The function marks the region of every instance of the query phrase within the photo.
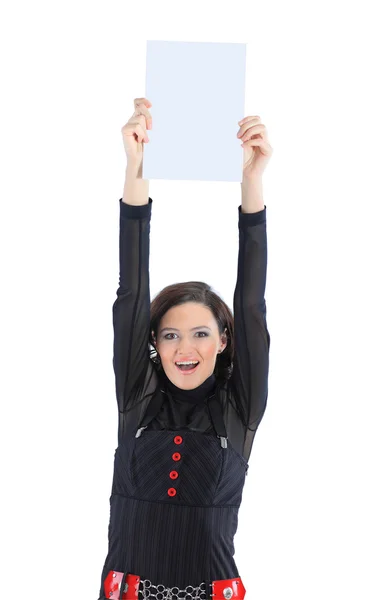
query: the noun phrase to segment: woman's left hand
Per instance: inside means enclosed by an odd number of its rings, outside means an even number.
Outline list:
[[[273,149],[269,143],[267,131],[265,125],[261,124],[259,116],[247,116],[239,122],[240,128],[237,136],[243,142],[244,156],[243,179],[253,179],[261,177],[272,155]]]

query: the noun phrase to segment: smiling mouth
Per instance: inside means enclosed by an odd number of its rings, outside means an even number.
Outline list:
[[[180,373],[186,374],[190,374],[194,373],[197,369],[200,363],[199,362],[191,368],[190,367],[186,368],[185,366],[183,367],[179,367],[175,362],[175,367],[177,368]]]

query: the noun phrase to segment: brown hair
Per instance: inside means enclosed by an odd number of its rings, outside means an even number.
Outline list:
[[[232,312],[228,306],[212,289],[208,284],[198,281],[191,281],[180,283],[172,284],[164,288],[155,296],[150,305],[150,319],[149,342],[153,349],[150,352],[150,358],[156,366],[156,370],[163,370],[159,356],[153,344],[154,341],[152,331],[157,338],[161,317],[172,307],[183,304],[187,302],[196,302],[205,306],[211,310],[217,322],[220,336],[226,329],[227,345],[223,352],[217,355],[214,373],[218,381],[226,380],[230,378],[232,371],[232,364],[234,353],[234,339],[233,335],[234,327],[234,320]]]

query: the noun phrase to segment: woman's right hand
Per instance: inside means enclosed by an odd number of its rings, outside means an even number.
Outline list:
[[[136,171],[142,167],[143,155],[143,142],[149,142],[146,129],[152,129],[152,118],[148,109],[152,106],[151,102],[145,98],[135,98],[134,103],[135,111],[132,116],[125,125],[121,129],[125,151],[127,156],[127,168],[132,168]]]

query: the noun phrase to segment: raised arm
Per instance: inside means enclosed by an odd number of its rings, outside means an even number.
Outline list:
[[[268,392],[268,382],[270,338],[266,322],[266,305],[264,296],[266,283],[267,260],[266,207],[254,213],[243,213],[241,205],[239,209],[239,245],[237,282],[234,294],[234,309],[235,351],[231,381],[235,389],[236,401],[239,407],[245,426],[254,431],[258,426],[265,410]]]
[[[148,362],[148,340],[150,321],[149,260],[150,223],[152,206],[152,198],[134,194],[133,181],[127,177],[123,197],[120,201],[119,268],[119,287],[117,291],[117,297],[113,305],[114,351],[113,364],[115,375],[117,401],[119,410],[123,411],[127,406],[131,392]],[[138,180],[142,186],[145,180]],[[128,200],[128,204],[123,200]]]

